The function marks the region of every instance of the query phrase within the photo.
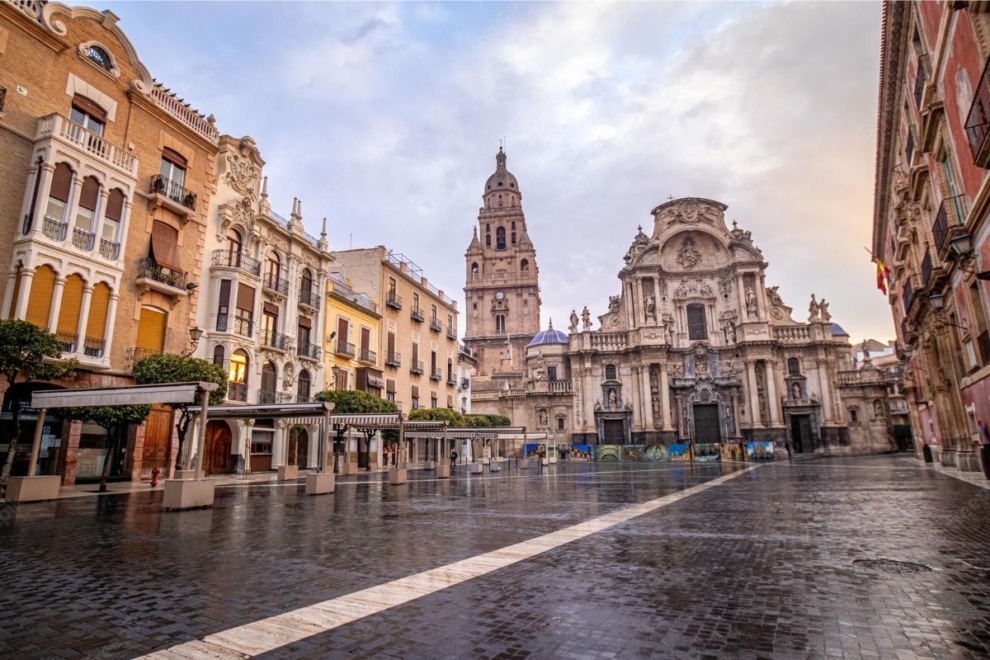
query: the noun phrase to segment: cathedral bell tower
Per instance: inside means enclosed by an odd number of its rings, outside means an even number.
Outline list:
[[[496,169],[486,182],[483,194],[484,205],[479,211],[478,222],[466,254],[465,314],[466,318],[464,344],[473,351],[478,361],[479,376],[499,375],[511,379],[517,371],[520,379],[524,370],[525,347],[540,330],[540,304],[538,274],[535,249],[528,235],[521,203],[521,193],[516,177],[506,169],[506,155],[501,147],[496,156]]]

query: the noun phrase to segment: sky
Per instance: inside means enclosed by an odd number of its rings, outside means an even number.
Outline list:
[[[542,323],[565,327],[571,309],[588,305],[593,317],[607,312],[608,296],[619,293],[622,259],[641,223],[649,234],[652,209],[672,197],[705,197],[727,204],[726,218],[750,232],[768,262],[767,280],[804,321],[811,293],[829,300],[832,316],[854,339],[894,337],[889,304],[875,286],[875,268],[864,248],[871,243],[881,5],[867,2],[719,3],[500,3],[106,2],[90,6],[113,11],[153,76],[205,114],[214,114],[221,132],[254,137],[265,160],[273,209],[287,217],[294,197],[302,199],[304,224],[314,236],[326,216],[331,249],[385,245],[416,262],[430,281],[463,304],[464,256],[501,139],[524,198],[522,202],[541,275]]]

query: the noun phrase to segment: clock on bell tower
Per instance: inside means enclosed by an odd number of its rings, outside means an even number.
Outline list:
[[[529,237],[521,204],[521,193],[516,177],[506,169],[506,153],[500,148],[496,156],[496,169],[486,182],[483,194],[483,202],[466,256],[465,312],[466,317],[464,344],[474,352],[478,362],[479,375],[490,375],[496,370],[504,370],[508,363],[513,371],[523,369],[525,348],[540,329],[540,295],[535,249]]]

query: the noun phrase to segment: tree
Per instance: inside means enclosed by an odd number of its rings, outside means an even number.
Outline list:
[[[218,384],[218,388],[210,393],[209,402],[211,406],[223,405],[227,392],[227,375],[223,367],[202,359],[170,354],[155,354],[142,359],[135,363],[132,371],[136,384],[158,384],[192,382],[210,382]],[[189,404],[166,404],[174,411],[179,411],[180,415],[177,425],[178,446],[177,469],[181,468],[183,446],[192,417],[188,410]]]
[[[465,427],[464,418],[461,414],[454,410],[446,408],[422,408],[410,412],[408,418],[410,420],[446,421],[450,427]]]
[[[19,320],[0,320],[0,373],[6,377],[8,388],[21,378],[25,381],[48,381],[74,377],[78,364],[77,360],[62,360],[63,347],[55,336],[28,322]],[[0,497],[5,494],[21,432],[20,413],[20,404],[16,400],[11,407],[15,429],[0,476]]]
[[[333,413],[338,414],[356,414],[397,413],[398,409],[394,403],[378,397],[368,392],[353,390],[327,390],[316,395],[317,400],[335,403]],[[375,430],[364,430],[364,449],[359,443],[359,464],[361,454],[365,454],[365,461],[366,469],[370,471],[370,462],[367,457],[370,447],[370,441],[374,436]],[[341,446],[345,435],[349,428],[347,425],[336,425],[336,433],[335,446]],[[334,473],[338,472],[337,456],[339,452],[335,449],[334,454]]]
[[[73,407],[63,409],[61,413],[62,418],[67,420],[92,421],[106,430],[108,441],[107,455],[104,462],[99,491],[104,493],[107,489],[107,481],[111,464],[116,458],[118,451],[120,432],[132,424],[140,424],[146,419],[151,409],[150,405],[142,404],[135,405]]]

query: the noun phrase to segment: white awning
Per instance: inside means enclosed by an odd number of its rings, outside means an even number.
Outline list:
[[[195,402],[203,391],[211,392],[217,389],[217,384],[209,382],[189,382],[185,383],[140,385],[126,387],[49,390],[32,393],[31,407],[37,409],[47,409],[71,407],[131,405],[150,404],[179,404]]]
[[[332,411],[335,404],[331,402],[270,404],[256,405],[234,405],[210,406],[207,411],[208,418],[212,420],[223,419],[280,419],[292,424],[311,424],[323,418]],[[200,406],[191,406],[187,409],[194,415],[200,413]]]

